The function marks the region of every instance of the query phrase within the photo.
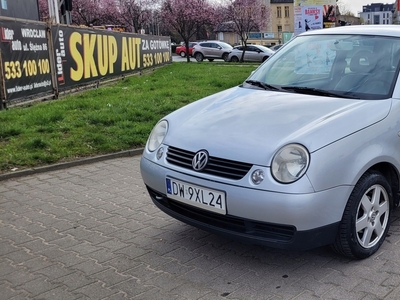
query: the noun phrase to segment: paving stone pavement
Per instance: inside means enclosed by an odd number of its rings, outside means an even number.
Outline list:
[[[355,261],[339,256],[326,247],[304,252],[285,251],[240,243],[196,229],[171,218],[160,211],[153,205],[142,182],[139,169],[140,155],[131,157],[121,157],[63,169],[33,174],[0,181],[0,299],[68,299],[166,299],[170,300],[199,299],[246,299],[346,299],[400,299],[400,208],[394,213],[390,234],[380,251],[368,260]]]

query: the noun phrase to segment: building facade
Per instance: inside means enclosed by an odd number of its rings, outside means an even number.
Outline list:
[[[393,17],[395,10],[395,3],[390,4],[376,3],[371,3],[373,4],[365,5],[363,6],[363,10],[359,14],[363,24],[393,24]]]
[[[276,44],[280,44],[285,42],[285,33],[293,33],[294,29],[294,0],[270,0],[270,30],[272,34],[274,34],[275,39],[270,43]]]

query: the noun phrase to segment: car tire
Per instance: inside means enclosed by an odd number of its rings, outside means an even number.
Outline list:
[[[211,62],[215,60],[213,59],[207,59]]]
[[[228,60],[229,53],[224,53],[222,56],[222,58],[226,63]]]
[[[196,52],[194,56],[197,62],[202,62],[203,60],[203,55],[202,54],[198,52],[197,54]]]
[[[374,171],[368,171],[363,175],[355,186],[349,198],[345,208],[336,239],[332,247],[337,253],[351,258],[360,259],[366,258],[374,254],[380,247],[385,239],[390,226],[390,218],[393,205],[393,197],[391,188],[386,178],[380,172]]]
[[[183,51],[181,51],[180,54],[181,57],[186,57],[186,53]]]
[[[269,57],[270,56],[264,56],[262,60],[262,62],[266,61]]]
[[[231,62],[239,62],[239,58],[236,56],[232,56],[231,58]]]

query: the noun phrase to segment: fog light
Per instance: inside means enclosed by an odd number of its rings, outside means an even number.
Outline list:
[[[252,174],[251,177],[252,182],[257,185],[261,183],[264,179],[264,171],[260,169],[255,170]]]
[[[164,148],[162,147],[160,147],[157,152],[157,155],[156,156],[159,161],[162,157],[164,153]]]

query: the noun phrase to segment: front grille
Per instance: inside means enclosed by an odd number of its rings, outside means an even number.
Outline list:
[[[215,230],[240,237],[244,235],[248,238],[261,243],[264,241],[277,241],[287,243],[292,241],[296,232],[295,226],[279,225],[261,222],[226,215],[222,215],[210,212],[169,199],[164,195],[153,190],[148,187],[147,188],[154,203],[161,209],[172,216],[190,224],[206,229]]]
[[[238,180],[244,177],[252,167],[252,164],[244,163],[210,156],[207,165],[201,172],[212,175],[235,180]],[[173,147],[169,146],[167,154],[167,161],[171,164],[184,168],[193,170],[192,167],[192,160],[196,153]]]

